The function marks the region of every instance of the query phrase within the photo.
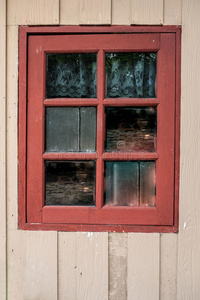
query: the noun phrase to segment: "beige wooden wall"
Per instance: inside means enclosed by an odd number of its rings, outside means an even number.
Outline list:
[[[200,0],[194,0],[11,0],[0,0],[0,85],[0,208],[0,299],[17,300],[71,300],[75,299],[96,300],[132,300],[137,299],[146,300],[200,299],[200,154],[200,106],[199,102],[200,94],[200,17]],[[182,25],[182,87],[181,110],[181,165],[180,188],[180,234],[110,233],[74,233],[17,231],[17,143],[18,103],[18,26],[23,24],[36,25],[76,25],[135,24],[163,25],[170,24]]]

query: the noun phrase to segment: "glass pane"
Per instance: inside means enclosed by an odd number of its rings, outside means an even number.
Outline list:
[[[51,152],[71,152],[69,151],[77,152],[86,151],[90,152],[95,151],[96,147],[96,107],[81,107],[83,108],[75,107],[50,107],[46,109],[46,151]]]
[[[96,98],[96,84],[97,72],[97,54],[93,53],[77,53],[75,54],[69,53],[65,54],[47,54],[46,94],[47,99],[48,98]]]
[[[155,204],[155,162],[120,162],[105,162],[105,194],[104,201],[106,205],[127,206],[154,206]]]
[[[81,161],[59,162],[54,162],[46,161],[45,166],[45,186],[46,190],[45,205],[68,205],[91,206],[95,206],[95,175],[96,167],[94,161],[89,161],[85,162]]]
[[[105,204],[109,204],[121,206],[127,205],[132,206],[139,204],[139,177],[138,162],[106,162],[105,175],[106,173],[105,182]]]
[[[96,147],[96,108],[92,107],[84,107],[80,108],[80,151],[84,152],[95,151]]]
[[[155,182],[155,162],[140,162],[140,205],[149,206],[154,206],[155,204],[155,195],[156,191]]]
[[[140,151],[151,152],[155,151],[156,147],[156,131],[157,133],[156,124],[156,108],[152,107],[123,108],[119,107],[120,108],[106,108],[106,151],[116,151],[120,152],[133,151]]]
[[[106,97],[109,98],[125,97],[128,98],[132,97],[137,98],[150,98],[155,97],[156,65],[157,53],[106,53],[106,64],[107,90]]]

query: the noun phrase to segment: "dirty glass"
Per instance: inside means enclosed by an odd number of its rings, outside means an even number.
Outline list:
[[[96,149],[96,107],[50,107],[46,109],[46,151],[51,152],[94,152]]]
[[[129,161],[129,162],[116,161],[114,162],[105,162],[104,197],[104,202],[106,205],[127,206],[154,206],[155,204],[155,162],[134,162]]]
[[[67,53],[65,54],[47,54],[46,77],[46,98],[96,98],[97,96],[96,88],[97,82],[97,53]]]
[[[156,136],[157,128],[156,121],[157,123],[156,111],[156,107],[136,107],[132,108],[130,107],[126,108],[118,107],[114,107],[110,108],[106,108],[106,142],[105,147],[107,152],[122,152],[133,151],[137,152],[142,151],[147,152],[151,152],[155,151],[156,147]]]
[[[156,65],[157,53],[152,53],[139,52],[137,53],[106,53],[106,98],[119,98],[123,97],[130,98],[151,98],[156,96]]]
[[[47,160],[45,163],[45,205],[64,205],[89,206],[95,206],[95,177],[96,165],[94,161],[59,161],[61,162],[56,161],[52,162]]]

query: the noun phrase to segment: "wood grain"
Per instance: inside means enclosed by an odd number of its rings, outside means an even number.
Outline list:
[[[102,25],[107,24],[111,24],[111,0],[83,0],[81,1],[80,2],[80,19],[79,21],[81,25],[92,25],[97,24]]]
[[[80,1],[78,0],[60,0],[60,25],[79,25],[79,19],[80,5]]]
[[[59,253],[58,257],[59,273],[59,300],[63,300],[68,299],[72,300],[81,299],[87,299],[104,300],[108,299],[108,233],[78,232],[76,233],[59,233]]]
[[[127,298],[127,267],[128,269],[127,262],[127,255],[128,249],[127,240],[128,234],[126,233],[110,233],[109,236],[109,291],[109,300],[126,300]]]
[[[9,0],[7,1],[8,13],[7,17],[8,15],[7,24],[10,25],[26,25],[24,24],[33,25],[45,25],[50,24],[52,25],[59,24],[59,0]]]
[[[8,219],[7,217],[8,225],[8,230],[17,230],[18,214],[17,209],[18,211],[17,182],[17,131],[18,95],[18,82],[17,84],[18,76],[18,28],[15,26],[7,26],[7,54],[9,58],[7,62],[7,209]]]
[[[178,235],[176,234],[162,234],[161,236],[160,253],[161,257],[160,262],[160,299],[165,300],[176,300],[177,282],[177,247]]]
[[[188,299],[199,299],[200,291],[200,254],[200,203],[199,199],[200,191],[200,174],[199,170],[200,162],[200,136],[200,107],[199,103],[200,87],[199,83],[200,79],[199,64],[200,66],[200,21],[199,17],[200,13],[200,2],[195,0],[182,0],[182,23],[183,27],[182,34],[182,68],[181,75],[182,79],[181,102],[181,154],[180,163],[181,169],[180,176],[179,225],[178,254],[178,270],[177,287],[178,293],[177,300]]]
[[[146,234],[128,233],[128,261],[127,292],[127,300],[133,300],[138,299],[147,300],[151,299],[158,300],[159,298],[159,279],[160,271],[159,267],[160,261],[160,235],[155,233],[150,235],[150,233]]]
[[[112,0],[112,25],[127,25],[131,24],[131,0]]]
[[[23,299],[29,300],[40,299],[57,300],[57,232],[39,232],[17,231],[9,231],[8,256],[8,299],[22,300]]]
[[[181,12],[182,6],[181,7],[182,0],[163,0],[164,6],[164,25],[181,25],[182,20],[182,16]]]
[[[0,149],[0,208],[1,206],[0,213],[0,294],[2,299],[6,299],[6,0],[2,0],[0,3],[0,64],[1,68],[0,77],[1,86],[0,91],[0,142],[1,140]]]
[[[159,25],[163,24],[163,0],[131,0],[131,4],[132,8],[131,7],[132,12],[132,16],[131,21],[132,24],[143,24],[154,25],[158,24]]]

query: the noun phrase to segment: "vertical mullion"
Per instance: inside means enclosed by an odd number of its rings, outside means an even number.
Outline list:
[[[103,102],[105,91],[105,54],[103,50],[98,51],[97,68],[97,96],[99,103],[97,109],[97,152],[98,156],[96,168],[96,207],[100,209],[103,205],[103,183],[104,163],[102,157],[102,155],[104,151],[104,125],[105,127],[104,120],[104,109]]]

